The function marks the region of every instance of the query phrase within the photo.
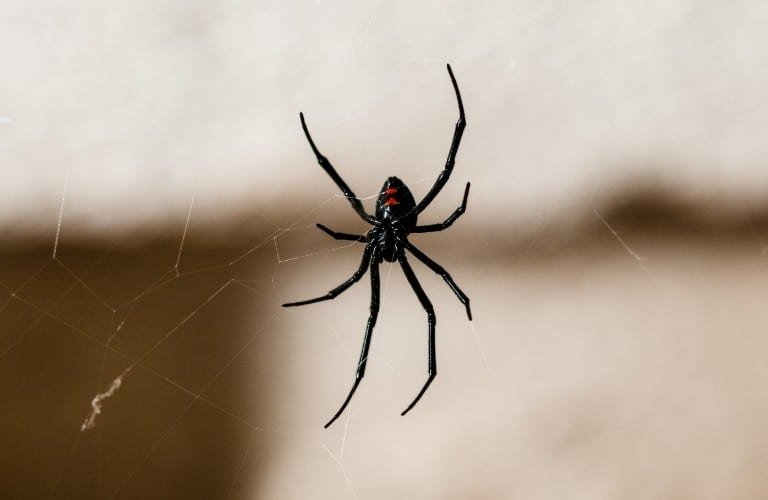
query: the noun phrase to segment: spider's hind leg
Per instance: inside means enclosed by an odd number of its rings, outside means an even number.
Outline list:
[[[460,289],[451,276],[444,268],[410,243],[406,243],[406,248],[409,250],[420,260],[434,272],[442,277],[460,301],[465,306],[467,315],[469,320],[472,321],[472,316],[469,297]]]
[[[355,283],[360,280],[365,273],[368,266],[371,261],[371,254],[373,250],[373,245],[369,244],[365,248],[360,266],[350,278],[340,285],[330,291],[325,295],[311,299],[300,301],[282,304],[282,307],[292,307],[310,304],[333,299],[345,291]]]
[[[407,279],[417,296],[428,317],[428,378],[424,385],[415,398],[405,410],[400,415],[405,415],[415,406],[424,394],[436,376],[437,372],[436,358],[435,337],[436,316],[432,304],[424,291],[406,258],[404,254],[399,255],[399,261]]]
[[[379,265],[377,253],[374,252],[371,262],[371,294],[370,315],[367,324],[360,359],[356,371],[356,375],[354,383],[348,395],[337,412],[334,415],[323,427],[327,428],[336,421],[346,408],[360,383],[364,377],[366,368],[373,330],[378,316],[380,300],[380,288]]]

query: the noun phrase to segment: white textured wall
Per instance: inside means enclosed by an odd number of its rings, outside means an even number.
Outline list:
[[[764,138],[768,94],[765,89],[768,48],[764,34],[768,10],[763,2],[654,1],[650,2],[359,2],[141,1],[117,4],[82,0],[73,3],[5,1],[0,16],[0,228],[49,235],[55,225],[63,189],[68,186],[63,228],[71,234],[82,230],[98,235],[178,221],[184,217],[193,192],[201,193],[197,215],[215,219],[244,210],[274,210],[274,202],[306,195],[306,208],[326,200],[336,190],[319,172],[300,133],[297,112],[304,109],[319,143],[360,194],[372,194],[387,175],[397,174],[410,181],[435,176],[444,158],[456,110],[443,63],[452,62],[466,100],[469,124],[456,173],[457,184],[473,179],[476,194],[490,201],[478,208],[485,215],[510,207],[517,223],[550,207],[583,200],[628,176],[649,176],[652,181],[683,188],[692,196],[764,194],[768,145]]]

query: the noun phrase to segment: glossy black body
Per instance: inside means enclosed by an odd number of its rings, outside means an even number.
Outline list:
[[[380,283],[379,266],[383,261],[398,262],[427,315],[428,378],[415,398],[400,415],[408,413],[421,398],[437,375],[435,330],[437,321],[434,309],[411,267],[407,257],[409,252],[431,270],[441,276],[464,306],[470,321],[472,316],[468,298],[445,269],[408,241],[408,234],[441,231],[451,226],[466,210],[470,184],[467,183],[461,205],[441,223],[418,226],[417,221],[419,215],[439,193],[450,177],[466,122],[460,93],[450,65],[447,68],[456,96],[459,113],[445,166],[433,185],[421,201],[417,203],[407,186],[398,177],[388,177],[377,197],[375,215],[369,215],[361,202],[337,172],[331,163],[317,148],[308,130],[303,114],[299,116],[306,137],[320,165],[342,191],[356,213],[373,227],[364,235],[336,232],[320,224],[316,226],[336,239],[366,243],[360,265],[350,278],[323,296],[301,301],[283,304],[284,307],[299,306],[334,299],[362,278],[370,267],[371,285],[370,315],[366,327],[361,354],[356,369],[355,381],[344,402],[325,427],[330,426],[344,411],[365,374],[373,330],[377,320],[380,301]]]
[[[405,184],[398,177],[390,177],[384,184],[377,199],[375,217],[379,223],[370,230],[367,236],[367,241],[376,241],[381,249],[380,258],[389,262],[397,261],[397,256],[405,250],[407,242],[407,236],[416,225],[418,216],[415,210],[416,204],[415,199]]]

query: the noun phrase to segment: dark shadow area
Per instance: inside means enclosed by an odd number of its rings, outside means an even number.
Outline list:
[[[209,239],[205,227],[190,228],[181,253],[179,236],[157,237],[139,244],[102,244],[60,240],[54,259],[51,244],[20,243],[0,249],[0,437],[0,498],[126,498],[191,499],[236,498],[248,495],[254,471],[267,471],[279,444],[271,432],[255,432],[263,421],[266,429],[280,417],[269,418],[282,384],[273,384],[275,371],[291,356],[290,345],[269,344],[268,330],[281,328],[271,320],[279,313],[282,297],[274,290],[278,263],[273,236],[222,231],[220,222],[216,229],[229,239]],[[555,220],[519,239],[510,233],[474,238],[489,228],[466,229],[452,244],[458,256],[496,256],[482,265],[509,266],[509,256],[525,258],[553,260],[580,253],[615,255],[619,244],[626,244],[642,256],[647,244],[685,244],[691,248],[759,242],[760,249],[768,232],[768,208],[730,212],[704,203],[688,203],[659,190],[648,189],[624,196],[607,207],[580,206],[579,224],[566,226]],[[308,232],[289,245],[301,249],[309,238],[324,238]],[[92,415],[92,428],[80,431]],[[253,384],[254,372],[265,382]],[[283,384],[299,383],[287,377]]]
[[[248,447],[257,449],[248,454],[250,470],[259,470],[258,462],[268,456],[270,434],[256,434],[251,423],[259,413],[248,385],[250,364],[268,365],[269,353],[259,345],[260,326],[279,307],[269,291],[275,264],[271,246],[255,248],[250,240],[209,248],[204,241],[189,237],[177,266],[180,240],[176,236],[130,247],[116,245],[112,248],[61,241],[54,259],[51,245],[4,248],[0,253],[0,416],[0,497],[7,499],[56,498],[224,498],[246,486],[237,479]]]
[[[626,195],[615,199],[602,214],[614,228],[657,237],[699,239],[703,240],[734,239],[751,239],[768,233],[768,205],[764,204],[751,207],[742,200],[738,200],[738,204],[724,204],[723,200],[711,199],[685,199],[673,192],[653,187],[647,187],[634,190]]]
[[[602,242],[614,245],[619,243],[619,238],[631,248],[661,241],[674,245],[707,245],[722,246],[750,244],[768,245],[768,204],[751,204],[741,199],[738,204],[724,203],[722,199],[694,198],[689,199],[679,193],[654,186],[641,183],[638,187],[605,200],[581,204],[565,211],[559,212],[560,217],[552,217],[536,227],[525,229],[517,236],[511,236],[505,250],[535,258],[550,258],[594,249]]]

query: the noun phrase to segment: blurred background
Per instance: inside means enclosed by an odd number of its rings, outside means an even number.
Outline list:
[[[766,4],[754,1],[546,2],[242,2],[7,2],[0,11],[0,490],[0,498],[413,499],[754,499],[767,497],[768,435],[768,371],[762,355],[768,347],[768,146]],[[327,238],[313,224],[361,234],[367,229],[317,164],[301,131],[297,113],[304,112],[317,144],[370,209],[383,180],[395,174],[423,197],[443,167],[458,112],[445,65],[450,61],[462,92],[468,123],[452,179],[419,221],[440,222],[460,204],[465,182],[473,182],[467,213],[446,232],[412,236],[412,241],[447,269],[473,301],[473,323],[444,282],[419,263],[413,265],[437,311],[439,377],[408,416],[399,415],[427,378],[426,317],[398,266],[382,265],[382,305],[365,378],[346,413],[328,430],[322,428],[350,390],[371,297],[367,277],[334,301],[287,310],[279,304],[320,295],[345,280],[358,265],[363,248]]]

